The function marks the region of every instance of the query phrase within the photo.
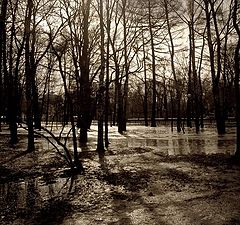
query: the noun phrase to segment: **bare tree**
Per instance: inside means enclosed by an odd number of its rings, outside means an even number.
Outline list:
[[[223,134],[226,132],[225,127],[225,117],[223,109],[223,102],[221,98],[220,87],[220,79],[222,67],[222,63],[221,58],[222,58],[221,51],[221,41],[217,19],[216,5],[216,1],[212,1],[204,0],[205,5],[204,9],[206,16],[207,38],[208,46],[209,50],[210,62],[212,81],[212,89],[214,101],[215,109],[215,116],[217,125],[217,129],[219,134]],[[216,52],[214,48],[213,31],[215,32],[216,42]],[[213,27],[211,24],[213,19]]]
[[[59,66],[59,68],[63,83],[64,87],[64,90],[66,95],[67,101],[69,104],[69,114],[71,125],[72,134],[73,140],[72,138],[73,143],[74,161],[74,169],[81,173],[84,171],[81,161],[79,159],[77,147],[77,135],[74,118],[73,109],[73,102],[70,94],[68,89],[66,75],[66,71],[64,71],[64,69],[62,65],[62,58],[66,50],[66,41],[62,46],[61,51],[57,51],[53,44],[52,47],[52,49],[57,58]]]
[[[234,28],[235,28],[238,38],[236,47],[235,52],[234,60],[235,62],[235,91],[236,109],[236,113],[237,131],[237,136],[236,149],[235,156],[239,161],[240,157],[240,101],[239,103],[240,95],[239,81],[240,79],[240,58],[239,54],[240,50],[240,30],[238,22],[238,16],[239,8],[240,6],[238,1],[236,0],[234,0],[234,4],[232,16]]]
[[[7,70],[6,59],[6,25],[7,7],[7,3],[9,3],[5,0],[1,2],[1,6],[0,23],[0,125],[2,121],[3,109],[4,109],[3,104],[3,98],[4,92],[3,83],[4,77],[6,77]],[[1,129],[1,124],[0,126],[0,131]]]
[[[100,47],[101,57],[101,68],[99,78],[99,88],[97,97],[98,109],[98,132],[97,151],[100,153],[98,154],[104,153],[104,148],[103,131],[103,127],[104,99],[104,88],[105,90],[104,83],[105,63],[105,59],[104,52],[105,54],[104,43],[104,30],[103,11],[103,2],[104,1],[100,0],[99,4],[100,18],[100,31],[101,43]]]
[[[176,90],[177,108],[177,131],[180,132],[181,130],[181,92],[180,87],[181,89],[177,76],[175,66],[175,58],[174,60],[175,54],[175,50],[171,27],[169,15],[169,8],[168,4],[169,4],[167,0],[164,0],[164,4],[166,20],[167,24],[168,33],[170,41],[169,48],[171,59],[171,67],[174,81]]]
[[[106,8],[107,16],[106,14],[107,23],[106,27],[107,33],[107,44],[106,49],[107,47],[106,54],[106,79],[105,83],[106,88],[105,93],[105,130],[105,146],[108,147],[109,143],[108,134],[109,116],[109,112],[111,112],[109,108],[110,104],[109,103],[110,98],[109,95],[110,77],[110,31],[111,27],[110,16],[110,1],[108,0],[106,2]]]

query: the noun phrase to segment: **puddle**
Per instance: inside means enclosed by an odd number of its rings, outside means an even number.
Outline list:
[[[0,172],[5,174],[0,183],[0,224],[78,224],[144,224],[148,225],[157,224],[197,224],[193,219],[197,215],[189,213],[194,205],[197,210],[204,209],[207,204],[209,211],[221,213],[221,206],[229,197],[228,193],[232,190],[231,197],[239,193],[239,168],[230,167],[208,167],[196,162],[166,161],[171,157],[159,157],[157,156],[201,155],[206,159],[205,155],[223,154],[228,156],[234,154],[236,137],[235,128],[229,128],[226,135],[217,135],[215,128],[209,127],[196,134],[194,129],[186,129],[184,133],[171,132],[169,127],[163,126],[154,128],[141,126],[128,126],[128,131],[123,135],[118,134],[117,127],[109,127],[109,137],[111,144],[109,148],[113,153],[108,155],[102,162],[102,171],[100,162],[95,151],[97,146],[97,126],[92,126],[89,132],[89,142],[84,146],[78,145],[78,151],[89,153],[84,155],[83,163],[87,173],[83,176],[79,176],[73,179],[62,176],[64,164],[58,163],[56,152],[50,144],[40,138],[36,138],[36,152],[25,154],[21,153],[26,147],[26,140],[21,139],[16,149],[12,150],[12,155],[7,154],[8,149],[0,152],[1,162]],[[221,190],[219,205],[215,210],[215,203],[205,192],[209,191],[214,194]],[[230,219],[238,217],[231,214],[231,207],[225,206]],[[67,137],[67,146],[72,149],[71,137]],[[230,204],[236,206],[239,199],[233,200]],[[56,134],[61,128],[56,126],[53,130]],[[66,137],[68,133],[67,128],[61,134]],[[235,214],[240,213],[240,209],[235,206]],[[197,207],[197,203],[202,203],[202,206]],[[226,221],[220,218],[217,222]],[[5,143],[0,141],[3,147]],[[26,134],[21,130],[23,136]],[[11,179],[6,178],[13,175]],[[167,160],[159,161],[163,158]],[[202,216],[207,216],[207,212]],[[200,220],[199,224],[205,220]]]
[[[151,148],[155,151],[161,152],[165,155],[169,155],[173,156],[180,155],[203,155],[220,154],[233,155],[235,151],[235,140],[236,142],[235,128],[229,128],[227,134],[219,136],[216,132],[215,128],[210,127],[200,131],[197,135],[194,129],[187,129],[184,134],[175,132],[171,132],[169,128],[164,126],[153,128],[149,127],[145,127],[129,126],[126,135],[127,140],[124,141],[128,147],[146,147]]]
[[[70,178],[55,178],[46,175],[41,177],[33,178],[27,178],[23,180],[19,180],[18,182],[8,182],[0,184],[0,214],[1,220],[5,221],[17,219],[24,220],[33,220],[36,219],[31,216],[37,217],[36,216],[48,207],[55,201],[59,201],[65,198],[68,194],[72,192],[72,184]],[[19,222],[19,224],[24,224],[24,222]]]
[[[156,151],[165,155],[169,155],[173,156],[180,155],[203,155],[220,154],[233,155],[235,151],[235,147],[236,135],[235,128],[227,128],[227,134],[221,136],[217,134],[216,129],[212,127],[208,127],[202,130],[197,134],[194,129],[185,129],[185,133],[177,133],[174,129],[173,133],[170,128],[166,126],[162,126],[153,128],[152,127],[136,126],[128,126],[127,131],[124,135],[120,135],[117,131],[117,127],[109,127],[109,137],[110,143],[109,149],[120,148],[150,148],[154,151]],[[97,147],[97,126],[92,126],[92,129],[88,132],[89,140],[86,146],[79,147],[79,151],[95,151]],[[70,147],[73,145],[69,141],[68,146]]]

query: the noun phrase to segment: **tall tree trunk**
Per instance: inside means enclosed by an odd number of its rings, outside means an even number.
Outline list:
[[[205,39],[205,35],[206,29],[204,29],[203,38],[203,42],[201,52],[199,63],[198,78],[199,85],[199,89],[200,95],[199,93],[200,103],[200,124],[201,128],[204,128],[204,111],[203,94],[203,90],[201,76],[202,64],[204,55]]]
[[[100,10],[100,25],[101,45],[101,68],[99,78],[99,88],[97,101],[98,107],[98,133],[97,150],[99,154],[100,154],[104,153],[105,149],[104,150],[103,129],[103,123],[104,103],[104,75],[105,67],[104,48],[104,33],[103,14],[103,2],[104,1],[100,0],[100,6],[99,4]]]
[[[123,7],[122,12],[123,10],[123,26],[124,32],[123,36],[124,40],[124,62],[125,76],[124,91],[123,108],[123,131],[126,131],[127,118],[128,102],[128,91],[129,73],[128,57],[127,52],[127,32],[126,15],[126,0],[122,0]]]
[[[87,0],[86,2],[84,1],[82,6],[83,16],[84,14],[83,21],[83,41],[82,54],[80,58],[80,67],[81,71],[80,84],[80,111],[78,117],[78,127],[80,127],[80,143],[84,144],[88,141],[87,132],[90,127],[91,120],[90,107],[90,93],[89,72],[90,74],[89,67],[89,33],[89,17],[91,0]]]
[[[222,101],[220,93],[220,89],[219,85],[220,81],[221,65],[221,46],[220,37],[218,32],[217,25],[216,16],[214,12],[214,6],[212,2],[211,5],[211,10],[209,10],[209,2],[208,0],[204,0],[205,6],[206,19],[207,33],[207,38],[209,50],[210,62],[211,71],[212,79],[212,91],[214,99],[215,113],[215,117],[217,126],[218,134],[223,134],[226,132],[225,127],[225,118],[223,110]],[[212,33],[211,20],[212,20],[211,16],[211,12],[213,12],[213,16],[215,28],[215,30],[217,38],[217,55],[215,58],[213,43],[212,40]],[[215,59],[217,57],[217,70],[216,72],[215,65]]]
[[[180,132],[181,130],[181,91],[180,89],[178,80],[176,74],[174,61],[175,51],[172,34],[171,29],[171,27],[169,17],[169,13],[168,4],[167,0],[164,0],[165,13],[167,24],[168,33],[170,40],[170,48],[171,64],[172,72],[174,80],[174,84],[176,89],[177,109],[177,131]]]
[[[150,0],[148,2],[148,23],[150,35],[151,44],[152,58],[152,106],[151,123],[151,127],[156,127],[156,73],[155,56],[155,50],[154,45],[152,25],[151,14],[151,4]]]
[[[123,101],[121,80],[120,80],[118,75],[117,90],[117,115],[118,131],[121,135],[122,134],[124,129],[123,128]]]
[[[192,87],[192,40],[191,36],[190,21],[189,24],[189,61],[188,78],[188,84],[187,101],[187,127],[192,128],[192,98],[193,94]]]
[[[15,81],[15,74],[13,71],[13,50],[14,32],[15,28],[14,27],[15,20],[15,16],[13,16],[12,21],[11,33],[9,43],[9,48],[8,56],[9,54],[8,73],[7,85],[8,89],[8,111],[9,127],[11,135],[9,136],[11,137],[10,142],[11,144],[15,144],[18,142],[17,131],[17,86],[15,86],[16,82]]]
[[[240,58],[239,54],[240,50],[240,29],[237,20],[238,19],[237,14],[240,5],[239,4],[238,0],[234,0],[234,5],[232,17],[233,17],[233,24],[238,36],[237,45],[235,51],[234,59],[235,65],[234,64],[235,74],[235,92],[236,110],[236,116],[237,130],[237,134],[236,149],[235,156],[239,161],[240,159],[240,100],[239,102],[240,96],[240,90],[239,86],[240,74]]]
[[[168,120],[169,115],[168,114],[168,101],[167,92],[166,79],[164,74],[164,81],[163,86],[164,84],[163,98],[164,112],[165,113],[164,116],[165,120]]]
[[[25,66],[26,86],[26,90],[27,110],[27,117],[28,137],[28,146],[27,150],[30,152],[35,150],[34,143],[34,138],[33,119],[33,92],[32,94],[33,77],[31,72],[30,61],[30,43],[31,23],[31,19],[33,6],[33,2],[32,0],[28,0],[26,17],[25,26],[26,39],[25,40]]]
[[[0,24],[0,130],[1,132],[1,127],[3,112],[4,109],[3,104],[4,91],[3,84],[3,77],[5,76],[5,72],[7,72],[5,62],[6,64],[6,26],[5,21],[6,23],[7,4],[7,0],[3,0],[1,1],[1,5]]]
[[[144,116],[145,126],[148,126],[148,92],[147,87],[148,89],[147,82],[147,75],[146,60],[145,43],[143,34],[142,32],[143,48],[143,60],[144,66],[143,64],[144,68],[143,66],[144,72]]]
[[[110,57],[109,59],[110,53],[110,24],[110,16],[109,9],[110,11],[109,4],[109,0],[107,0],[106,6],[107,16],[107,44],[106,61],[106,82],[105,99],[105,145],[107,148],[109,144],[108,131],[109,113],[109,63]]]
[[[76,129],[74,119],[73,108],[73,104],[71,96],[68,90],[66,79],[66,74],[64,70],[63,71],[62,60],[62,53],[60,54],[58,54],[54,48],[53,49],[58,60],[60,73],[63,81],[64,89],[66,95],[67,101],[69,104],[69,115],[71,124],[73,139],[72,138],[73,143],[74,159],[74,170],[75,170],[80,173],[84,172],[84,169],[82,164],[80,160],[79,159],[77,147],[77,140]]]
[[[194,20],[194,1],[192,1],[191,4],[191,19],[189,23],[190,39],[191,39],[190,44],[191,42],[191,62],[192,66],[193,84],[193,91],[194,96],[192,96],[194,100],[194,104],[195,120],[195,128],[197,133],[198,133],[200,128],[199,119],[200,115],[199,106],[199,86],[197,72],[196,68],[195,51],[196,47],[195,46],[195,39]]]
[[[45,120],[46,126],[48,122],[48,118],[49,101],[49,91],[50,79],[53,67],[52,57],[51,55],[49,59],[48,66],[46,75],[46,79],[45,81],[43,93],[42,97],[41,108],[41,109],[40,113],[41,119],[44,113],[44,108],[47,108],[45,109],[45,113],[46,117]]]
[[[30,60],[30,64],[32,76],[32,92],[33,108],[34,122],[34,126],[35,128],[40,130],[41,128],[41,119],[40,112],[39,101],[38,90],[36,82],[37,66],[37,64],[35,58],[36,37],[36,12],[34,12],[33,15],[33,23],[31,31],[31,41]]]
[[[33,99],[33,108],[34,122],[34,126],[35,128],[40,130],[41,128],[41,117],[40,112],[39,101],[38,90],[36,82],[36,65],[35,65],[31,63],[32,72],[33,80],[32,88],[33,90],[32,89]],[[33,54],[32,51],[31,54]]]
[[[116,73],[115,81],[114,96],[113,111],[113,115],[112,122],[113,126],[116,126],[117,118],[117,99],[118,93],[117,89],[118,85],[117,83],[119,82],[117,76],[117,69],[116,71],[115,75]]]

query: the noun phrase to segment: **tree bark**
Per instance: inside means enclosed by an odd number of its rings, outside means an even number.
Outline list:
[[[168,4],[167,0],[164,0],[165,13],[167,25],[168,33],[170,40],[170,48],[171,64],[172,72],[174,80],[174,84],[176,89],[177,109],[177,131],[180,132],[181,130],[181,91],[180,89],[178,80],[176,74],[174,61],[175,51],[173,40],[170,23],[169,17],[169,13]]]
[[[58,54],[55,50],[53,47],[53,49],[57,57],[59,65],[60,73],[63,81],[65,94],[66,94],[67,101],[69,104],[69,114],[72,131],[73,138],[72,142],[73,140],[74,162],[74,170],[75,170],[80,173],[84,172],[84,169],[82,164],[80,160],[79,159],[77,147],[77,138],[75,124],[73,112],[73,104],[72,99],[68,90],[66,79],[66,76],[63,69],[62,64],[62,55],[63,53]]]
[[[25,41],[25,68],[26,86],[26,90],[27,110],[27,117],[28,137],[28,146],[27,150],[30,152],[35,150],[34,141],[34,137],[33,118],[33,92],[32,94],[33,77],[31,72],[30,61],[30,43],[31,23],[31,19],[33,6],[33,2],[32,0],[28,0],[26,16],[25,27],[26,38]]]
[[[83,19],[83,41],[82,54],[80,58],[80,68],[81,72],[80,83],[80,109],[78,117],[78,127],[80,127],[80,137],[79,139],[80,143],[84,144],[88,141],[87,132],[90,127],[91,122],[90,103],[90,93],[89,72],[89,36],[89,23],[89,17],[91,0],[87,0],[82,6],[82,11],[84,16]]]
[[[235,65],[234,64],[235,76],[235,92],[236,110],[236,118],[237,128],[236,126],[237,134],[236,147],[235,156],[239,161],[240,159],[240,100],[239,102],[240,96],[240,89],[239,85],[240,75],[240,58],[239,54],[240,50],[240,30],[239,26],[237,22],[237,12],[239,9],[239,5],[238,0],[235,0],[234,2],[233,15],[232,13],[233,20],[233,24],[238,36],[237,45],[235,51],[234,59]]]
[[[124,62],[125,76],[124,91],[123,108],[123,131],[126,131],[127,118],[128,104],[128,92],[129,84],[128,86],[129,78],[129,67],[128,63],[127,48],[127,32],[126,15],[126,0],[122,0],[123,8],[123,25],[124,33],[123,31],[124,45]]]
[[[155,56],[155,52],[153,36],[152,24],[151,17],[151,4],[150,0],[148,2],[148,23],[150,35],[151,44],[152,58],[152,106],[151,123],[151,127],[156,127],[156,71]]]
[[[143,34],[142,32],[143,48],[143,62],[144,66],[143,64],[144,74],[144,116],[145,126],[148,126],[148,91],[147,87],[148,89],[147,82],[147,75],[146,60],[145,43]]]
[[[5,75],[6,71],[7,73],[6,65],[4,65],[6,62],[6,58],[5,60],[6,54],[6,26],[5,21],[6,23],[7,4],[7,0],[2,0],[1,5],[0,24],[0,132],[2,128],[1,129],[2,118],[4,109],[3,102],[4,93],[3,82]]]
[[[206,21],[207,29],[207,38],[209,50],[210,62],[212,81],[212,91],[214,99],[215,111],[215,117],[217,126],[218,134],[224,134],[226,133],[225,126],[225,118],[223,110],[222,101],[220,93],[220,89],[219,85],[221,68],[221,44],[219,35],[217,27],[216,16],[214,12],[214,6],[212,2],[211,5],[211,10],[209,10],[209,2],[208,0],[204,0],[205,6]],[[211,14],[211,12],[213,12],[213,16],[215,28],[215,30],[217,38],[217,70],[216,72],[215,65],[215,57],[213,44],[212,39],[211,15]]]
[[[103,123],[104,103],[104,88],[105,90],[104,83],[104,77],[105,67],[104,48],[104,33],[103,14],[103,2],[104,1],[100,0],[100,6],[99,4],[100,10],[100,26],[101,46],[101,68],[99,78],[99,88],[97,100],[98,108],[98,133],[97,150],[99,154],[103,154],[105,150],[104,148],[103,129]]]
[[[108,131],[109,113],[109,63],[110,57],[109,59],[110,53],[110,24],[110,16],[109,9],[110,11],[109,4],[109,0],[107,0],[106,8],[107,14],[107,44],[106,61],[106,82],[105,99],[105,144],[106,148],[107,148],[109,144]]]

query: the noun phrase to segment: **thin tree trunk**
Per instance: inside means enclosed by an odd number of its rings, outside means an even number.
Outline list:
[[[187,101],[187,127],[192,128],[192,95],[193,97],[192,88],[192,40],[191,36],[190,21],[189,24],[189,63],[188,80],[188,84]]]
[[[192,47],[191,54],[192,69],[193,79],[193,84],[194,96],[192,96],[194,100],[195,121],[195,128],[197,133],[198,133],[200,128],[199,119],[200,115],[199,108],[199,88],[197,72],[196,68],[195,51],[195,34],[193,20],[194,22],[194,13],[193,15],[194,9],[194,1],[192,1],[192,5],[191,20],[189,24],[190,35],[191,43],[191,49]]]
[[[171,31],[170,20],[169,22],[168,2],[165,0],[164,0],[165,14],[167,23],[168,33],[170,40],[170,47],[171,65],[172,70],[175,86],[176,90],[177,106],[177,131],[180,132],[181,130],[181,93],[179,85],[177,78],[175,69],[174,60],[175,51],[174,46],[173,39]]]
[[[80,137],[79,139],[80,143],[85,144],[88,140],[87,132],[90,126],[91,121],[90,110],[90,94],[89,73],[89,33],[89,17],[91,0],[87,0],[82,6],[83,10],[83,16],[84,14],[83,21],[83,40],[82,55],[80,58],[80,67],[81,71],[80,84],[80,100],[81,98],[80,107],[80,111],[78,117],[78,125],[80,128]]]
[[[204,34],[203,36],[203,43],[202,47],[200,60],[199,65],[198,77],[199,87],[200,95],[199,93],[200,101],[200,124],[201,128],[204,128],[204,111],[203,96],[203,92],[201,76],[201,72],[203,59],[205,43],[205,36]],[[204,33],[205,35],[205,30],[204,29]]]
[[[151,17],[151,4],[150,0],[148,2],[148,23],[150,35],[151,44],[152,58],[152,106],[151,123],[151,127],[156,127],[156,73],[155,56],[155,52],[153,36],[152,24]]]
[[[3,112],[4,108],[3,103],[4,92],[3,83],[3,77],[5,76],[5,72],[7,72],[6,67],[6,65],[4,65],[6,62],[4,58],[6,57],[6,26],[5,24],[6,20],[7,4],[7,0],[3,0],[1,1],[1,5],[0,24],[0,132],[2,128],[1,127]]]
[[[105,149],[104,150],[103,129],[103,123],[104,103],[104,75],[105,67],[104,48],[104,33],[103,14],[103,2],[104,1],[100,0],[100,6],[99,4],[100,10],[100,25],[101,45],[101,68],[99,78],[99,82],[98,101],[98,133],[97,150],[99,154],[100,154],[104,153]]]
[[[144,116],[145,126],[148,126],[148,98],[147,81],[147,73],[146,69],[147,71],[146,64],[146,58],[145,45],[143,33],[142,32],[143,46],[143,55],[144,71]]]
[[[205,6],[206,19],[207,31],[207,38],[209,50],[210,62],[211,71],[212,79],[212,91],[214,99],[215,113],[215,117],[217,126],[218,134],[222,134],[226,133],[225,126],[225,120],[223,111],[222,106],[219,83],[220,80],[221,62],[220,58],[221,54],[221,48],[220,50],[221,45],[220,38],[218,32],[219,31],[216,31],[217,39],[217,70],[216,72],[215,65],[216,67],[215,61],[215,57],[212,39],[211,17],[211,11],[215,11],[212,2],[211,5],[211,10],[209,10],[209,2],[208,0],[204,0]],[[213,14],[215,28],[216,30],[217,26],[216,17],[214,13]]]
[[[126,15],[126,0],[122,0],[123,7],[122,12],[123,10],[123,25],[124,33],[123,31],[124,45],[124,62],[125,76],[124,91],[123,108],[123,131],[126,131],[127,118],[128,102],[128,91],[129,73],[128,57],[127,54],[127,32]]]
[[[239,161],[240,159],[240,100],[239,102],[240,96],[240,90],[239,86],[240,74],[240,59],[239,55],[240,49],[240,30],[239,26],[237,22],[237,12],[239,9],[239,5],[238,0],[235,0],[234,2],[233,15],[232,14],[233,20],[233,24],[238,36],[237,46],[236,46],[234,58],[235,66],[234,64],[235,74],[235,92],[236,110],[236,114],[237,132],[236,149],[235,156]]]
[[[30,38],[31,28],[30,28],[33,5],[33,1],[32,0],[28,0],[27,10],[25,26],[26,39],[25,42],[25,66],[26,86],[26,90],[27,110],[27,117],[28,137],[28,146],[27,150],[30,152],[35,150],[34,143],[34,138],[33,119],[33,106],[32,91],[33,79],[30,66]]]
[[[110,23],[109,4],[109,0],[107,0],[106,8],[107,14],[107,44],[106,61],[106,82],[105,99],[105,144],[106,148],[107,148],[109,144],[108,131],[109,112],[109,66],[110,44]]]
[[[73,109],[73,103],[67,87],[66,76],[63,70],[62,63],[62,55],[60,55],[54,50],[58,60],[60,72],[63,81],[64,87],[64,88],[68,103],[69,103],[69,114],[71,124],[73,139],[74,163],[76,171],[82,173],[84,170],[83,166],[80,160],[79,159],[77,147],[77,141],[75,124],[74,120]]]
[[[11,135],[10,134],[11,140],[10,138],[10,143],[14,145],[15,144],[18,142],[17,131],[17,86],[15,86],[16,82],[15,81],[15,76],[14,78],[15,73],[13,73],[13,48],[14,26],[15,18],[13,17],[11,33],[10,37],[9,50],[9,57],[8,76],[7,84],[8,88],[8,109],[9,127],[10,131]]]

